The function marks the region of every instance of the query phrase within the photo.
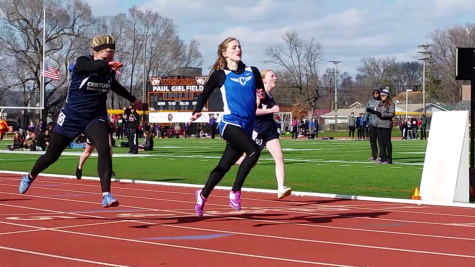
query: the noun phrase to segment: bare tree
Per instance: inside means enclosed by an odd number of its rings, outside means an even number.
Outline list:
[[[309,111],[309,116],[313,116],[313,112],[316,107],[316,103],[320,96],[319,91],[319,78],[317,72],[318,66],[321,61],[323,50],[321,45],[313,38],[306,40],[301,39],[296,30],[288,30],[281,38],[285,41],[284,45],[277,45],[268,47],[265,51],[265,58],[262,60],[264,64],[272,64],[276,66],[280,72],[285,74],[281,82],[288,88],[293,88],[298,90],[302,102]]]
[[[414,86],[418,86],[422,84],[422,74],[423,68],[421,63],[416,61],[411,62],[397,62],[395,66],[395,77],[397,82],[396,86],[397,86],[398,91],[402,91],[406,89],[413,88]]]
[[[45,50],[45,55],[51,66],[59,69],[66,74],[68,58],[80,52],[80,48],[84,46],[84,41],[90,27],[94,22],[91,9],[87,4],[78,0],[72,0],[64,4],[58,0],[31,1],[27,0],[1,0],[0,5],[0,45],[6,58],[17,65],[13,68],[9,68],[10,74],[5,81],[4,87],[8,90],[15,91],[25,90],[27,84],[31,84],[29,95],[39,92],[41,84],[41,67],[43,50]],[[45,120],[48,115],[48,110],[57,105],[62,105],[65,99],[57,99],[57,91],[63,89],[67,76],[63,74],[61,82],[52,82],[45,78],[46,85],[45,108],[42,113]],[[46,19],[46,29],[43,29],[43,9],[49,10]],[[46,31],[46,39],[44,48],[42,40],[43,31]]]
[[[382,59],[378,59],[374,57],[366,57],[361,59],[361,64],[363,64],[356,69],[361,74],[365,75],[369,84],[366,85],[371,86],[376,86],[387,87],[385,86],[395,87],[397,80],[397,63],[395,57],[389,57]]]
[[[110,17],[101,17],[101,31],[109,32],[117,40],[117,52],[118,58],[124,65],[120,82],[128,87],[131,92],[137,96],[142,96],[144,72],[147,81],[149,77],[156,76],[165,76],[172,70],[181,67],[199,67],[202,63],[202,55],[200,51],[199,44],[196,40],[191,40],[189,44],[185,44],[183,40],[180,39],[177,28],[171,19],[161,16],[157,13],[148,10],[143,11],[134,6],[130,8],[127,14],[120,14]],[[111,106],[114,106],[114,97],[112,93],[110,99]],[[122,106],[122,100],[120,97],[118,101],[119,106]]]
[[[457,25],[443,29],[439,29],[429,34],[430,44],[431,60],[428,65],[429,71],[429,76],[432,80],[429,84],[434,87],[426,88],[430,91],[433,91],[439,98],[453,104],[461,101],[462,95],[462,86],[464,82],[455,80],[455,53],[456,47],[475,47],[475,23],[468,23],[464,25]]]
[[[164,75],[174,68],[181,67],[196,67],[202,64],[202,56],[199,50],[199,43],[194,40],[187,44],[179,38],[177,27],[171,20],[151,11],[143,11],[134,6],[127,14],[118,14],[114,16],[93,17],[91,7],[81,0],[70,0],[66,2],[59,0],[32,1],[28,0],[1,0],[0,5],[0,69],[0,103],[7,105],[21,105],[37,101],[41,84],[42,55],[44,50],[50,66],[61,70],[61,81],[52,81],[46,78],[45,119],[47,110],[52,117],[56,117],[66,98],[68,85],[68,63],[75,63],[76,57],[92,53],[90,42],[92,37],[98,34],[110,34],[117,40],[116,59],[124,63],[123,75],[119,79],[137,97],[142,94],[143,74],[147,79],[152,75]],[[3,97],[5,92],[13,95],[24,92],[29,99],[22,98],[22,102],[16,103],[11,102],[19,97]],[[110,94],[109,107],[122,107],[122,98],[116,98],[119,105],[114,105],[114,94]],[[46,29],[43,29],[43,8],[48,11],[46,18]],[[44,48],[42,43],[43,30],[46,30],[46,43]]]
[[[277,88],[278,89],[274,91],[273,96],[275,103],[281,106],[285,106],[290,107],[295,103],[301,101],[301,96],[300,92],[297,88],[289,87],[286,83],[280,81],[286,81],[291,78],[289,73],[285,71],[280,71],[276,70],[275,73],[278,78]]]

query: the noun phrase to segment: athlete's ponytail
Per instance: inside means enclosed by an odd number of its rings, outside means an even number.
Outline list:
[[[235,38],[233,37],[229,37],[225,39],[218,47],[217,55],[218,57],[216,61],[211,68],[210,75],[215,71],[219,70],[225,67],[227,62],[223,55],[224,51],[225,53],[229,45],[232,41],[239,41]]]

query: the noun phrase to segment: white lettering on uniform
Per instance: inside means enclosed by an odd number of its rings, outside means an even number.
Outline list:
[[[91,82],[87,82],[87,90],[92,91],[102,91],[102,92],[106,93],[110,90],[111,86],[111,84],[109,83],[101,83]]]

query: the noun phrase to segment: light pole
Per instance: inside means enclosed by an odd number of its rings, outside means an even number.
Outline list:
[[[423,49],[423,51],[418,52],[424,56],[418,60],[423,60],[423,70],[422,85],[422,89],[423,109],[423,113],[425,116],[426,112],[426,106],[425,87],[426,81],[425,83],[426,77],[426,63],[428,59],[430,59],[431,52],[430,52],[426,50],[431,46],[426,44],[424,45],[419,45],[418,47]]]
[[[334,72],[333,70],[334,76],[334,84],[335,98],[334,103],[335,101],[334,108],[335,118],[334,127],[334,131],[336,131],[337,121],[338,116],[337,112],[338,114],[337,91],[337,76],[338,72],[337,65],[343,61],[339,61],[333,60],[328,62],[335,64],[334,65]]]
[[[143,61],[144,59],[143,66],[144,70],[143,77],[143,103],[147,102],[146,101],[146,47],[147,43],[145,40],[144,44],[144,48]]]
[[[145,103],[146,103],[146,91],[147,93],[146,84],[146,76],[147,78],[146,69],[146,51],[147,41],[146,36],[144,41],[142,41],[143,47],[143,90],[142,94],[143,94],[142,98],[142,102]],[[143,111],[142,116],[142,121],[146,120],[145,119],[145,111]]]
[[[409,118],[408,117],[408,92],[412,92],[414,90],[410,89],[406,89],[406,94],[405,92],[406,96],[406,102],[405,106],[406,104],[405,113],[405,119]]]
[[[45,79],[44,75],[45,69],[45,54],[46,34],[46,8],[44,8],[43,11],[43,29],[42,56],[42,63],[41,70],[43,70],[43,72],[41,76],[41,90],[42,88],[40,95],[40,107],[45,110],[45,95],[46,97],[45,90]],[[43,120],[43,110],[41,110],[40,113],[40,120]]]

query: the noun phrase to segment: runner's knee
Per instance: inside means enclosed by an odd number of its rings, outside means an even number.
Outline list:
[[[246,152],[245,159],[252,159],[254,162],[253,166],[254,165],[256,164],[260,156],[261,151],[260,151],[259,147],[255,144],[253,144],[253,145],[247,148],[246,147]]]

